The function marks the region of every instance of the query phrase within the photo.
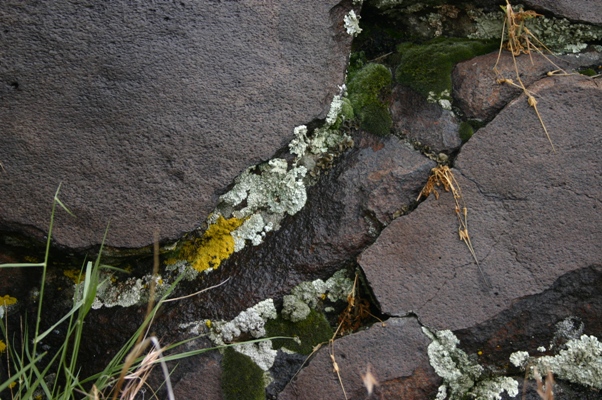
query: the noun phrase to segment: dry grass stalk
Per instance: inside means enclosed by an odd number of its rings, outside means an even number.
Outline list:
[[[432,194],[438,199],[440,195],[436,187],[443,187],[444,191],[452,193],[455,204],[455,211],[458,222],[458,230],[459,238],[465,243],[477,265],[481,274],[487,285],[491,287],[487,278],[481,268],[471,241],[468,229],[468,222],[467,218],[468,212],[460,187],[449,167],[445,165],[441,165],[432,169],[432,173],[425,186],[420,193],[417,199],[425,198]]]
[[[502,40],[496,63],[493,69],[497,76],[497,82],[500,84],[507,84],[521,89],[526,96],[529,104],[534,110],[553,150],[555,153],[555,148],[545,124],[537,107],[538,102],[533,94],[525,86],[520,77],[520,72],[515,58],[523,54],[527,54],[531,57],[532,51],[541,55],[551,64],[557,69],[548,73],[548,75],[570,75],[553,62],[542,50],[542,48],[552,55],[552,52],[524,25],[527,20],[542,16],[533,11],[514,11],[509,1],[506,0],[506,6],[502,7],[505,13],[505,18],[502,30]],[[503,49],[509,50],[512,55],[516,80],[519,83],[515,83],[512,79],[504,77],[497,67],[500,61],[501,53]],[[508,39],[504,42],[506,31]]]
[[[539,396],[542,400],[554,400],[554,394],[553,390],[555,381],[554,380],[552,372],[548,370],[546,378],[544,382],[537,368],[533,368],[533,375],[537,385],[537,392]],[[523,392],[522,396],[523,400],[526,398],[527,376],[525,376],[523,387]],[[529,375],[528,368],[526,374]]]

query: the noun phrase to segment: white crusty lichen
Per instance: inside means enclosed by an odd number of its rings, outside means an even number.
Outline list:
[[[230,321],[216,321],[212,322],[209,336],[214,343],[218,345],[223,345],[231,342],[243,334],[248,334],[254,338],[260,338],[266,335],[265,324],[268,319],[275,319],[277,316],[277,312],[274,306],[272,299],[267,299],[246,310],[241,312],[237,317]]]
[[[101,271],[100,276],[99,283],[96,289],[96,296],[91,307],[96,310],[105,307],[110,308],[116,306],[129,307],[129,306],[141,304],[148,301],[151,281],[155,280],[155,298],[161,297],[170,286],[160,275],[155,276],[148,274],[140,278],[129,278],[124,281],[119,281],[115,279],[112,273],[105,271]],[[74,302],[81,300],[84,286],[84,281],[74,285]]]
[[[345,27],[348,34],[353,36],[357,36],[362,30],[359,26],[359,18],[356,14],[354,10],[352,10],[347,14],[345,15],[344,20]]]
[[[309,282],[303,282],[293,288],[290,295],[284,296],[282,315],[285,318],[295,322],[305,319],[310,312],[310,309],[317,309],[319,304],[326,298],[331,302],[335,302],[341,300],[346,301],[348,296],[353,291],[353,281],[348,278],[345,270],[341,270],[336,272],[333,276],[325,281],[319,279]]]
[[[501,393],[505,391],[512,397],[518,395],[518,382],[511,378],[505,377],[496,377],[488,379],[483,379],[484,368],[471,360],[465,352],[457,348],[459,341],[451,331],[447,330],[432,332],[423,327],[423,332],[432,341],[427,350],[430,362],[438,376],[443,378],[443,385],[440,385],[436,400],[470,398],[474,399],[493,400],[501,399]]]
[[[579,339],[572,339],[567,342],[564,349],[554,356],[529,357],[529,353],[524,351],[512,353],[509,360],[516,366],[524,369],[528,369],[528,375],[533,376],[536,370],[540,373],[544,373],[550,371],[559,378],[567,380],[571,382],[598,389],[602,389],[602,345],[595,336],[582,335]]]
[[[430,103],[437,103],[445,110],[452,111],[451,94],[447,89],[440,93],[430,92],[429,93],[427,100]]]
[[[244,343],[234,346],[235,350],[249,357],[264,371],[268,371],[272,367],[278,351],[273,349],[271,340],[265,340],[254,343]]]
[[[188,324],[182,327],[188,328],[192,325],[191,333],[194,329],[198,332],[200,325],[210,326],[209,334],[209,338],[218,346],[230,343],[245,333],[256,339],[266,336],[265,323],[270,319],[274,319],[278,316],[272,299],[267,299],[242,312],[231,321],[214,321],[210,323],[203,321],[193,324]],[[273,364],[277,353],[272,347],[272,343],[269,339],[253,343],[246,343],[234,346],[235,350],[250,357],[257,365],[265,371],[269,370]]]

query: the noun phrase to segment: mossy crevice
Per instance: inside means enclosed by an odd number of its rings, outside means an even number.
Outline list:
[[[388,104],[383,100],[389,96],[392,82],[392,73],[386,66],[376,63],[368,63],[358,70],[350,73],[347,85],[349,100],[353,108],[354,114],[358,119],[361,128],[371,133],[381,136],[389,134],[392,125],[392,121],[389,111]]]
[[[333,335],[333,330],[323,314],[312,309],[306,318],[297,322],[293,322],[285,319],[280,316],[276,319],[270,320],[265,325],[266,331],[268,336],[298,337],[300,342],[293,341],[285,339],[274,339],[272,342],[275,349],[284,347],[294,352],[306,355],[311,354],[315,346],[321,343],[329,341]]]
[[[221,384],[224,400],[265,400],[264,371],[246,355],[240,353],[228,346],[224,351],[222,363],[222,373]]]
[[[401,44],[396,48],[400,55],[400,63],[395,72],[396,81],[415,90],[426,98],[437,98],[443,96],[451,100],[452,86],[451,74],[454,66],[458,63],[495,50],[499,47],[499,41],[484,41],[454,38],[438,38],[422,44],[406,43]]]

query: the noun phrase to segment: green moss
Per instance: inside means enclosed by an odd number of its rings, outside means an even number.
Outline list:
[[[295,323],[280,317],[274,320],[268,320],[265,327],[268,336],[285,336],[292,337],[297,336],[301,342],[300,344],[292,340],[278,339],[273,340],[273,348],[277,349],[284,347],[290,350],[298,353],[307,355],[311,353],[316,345],[330,340],[333,334],[333,330],[323,314],[319,313],[312,309],[306,319]]]
[[[354,114],[359,120],[361,128],[371,133],[378,135],[387,135],[392,125],[392,121],[389,112],[388,107],[381,99],[389,93],[392,80],[392,75],[388,68],[383,65],[374,63],[368,63],[350,76],[347,86],[348,90],[348,97],[353,108]]]
[[[222,362],[222,376],[221,380],[222,392],[225,400],[265,400],[264,371],[247,356],[236,351],[229,347],[224,350],[224,356]]]
[[[412,88],[426,97],[439,95],[446,92],[449,97],[452,90],[451,72],[457,63],[494,50],[499,46],[499,42],[448,38],[438,38],[421,45],[403,43],[397,47],[400,54],[400,63],[396,71],[396,78],[397,82]]]
[[[459,126],[459,136],[463,142],[465,142],[469,140],[472,136],[474,134],[474,130],[472,126],[469,122],[461,122]]]
[[[587,76],[593,76],[597,75],[597,72],[592,68],[586,68],[578,71],[581,74]]]

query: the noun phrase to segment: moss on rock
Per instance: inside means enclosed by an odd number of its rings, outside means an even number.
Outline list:
[[[457,63],[494,50],[500,45],[495,41],[482,41],[453,38],[438,38],[422,44],[402,43],[397,49],[400,54],[400,63],[396,70],[395,77],[398,82],[415,90],[427,98],[439,96],[444,93],[451,99],[452,84],[451,75],[453,68]]]
[[[381,99],[389,93],[392,80],[392,75],[389,69],[385,65],[374,63],[368,63],[360,69],[354,72],[350,77],[347,85],[348,91],[348,97],[353,108],[354,114],[359,120],[361,128],[371,133],[382,136],[387,135],[392,127],[392,122],[388,107]]]
[[[224,356],[222,362],[222,376],[221,380],[222,392],[225,400],[265,400],[264,371],[247,356],[238,352],[229,346],[224,352]]]
[[[468,122],[461,122],[459,126],[459,136],[463,142],[467,141],[471,138],[474,133],[474,129],[470,123]]]
[[[297,336],[301,343],[290,340],[280,339],[274,339],[272,342],[275,349],[285,347],[290,350],[302,354],[307,355],[311,353],[316,345],[320,343],[327,342],[333,336],[333,330],[323,314],[319,313],[312,309],[306,319],[296,322],[292,322],[279,317],[277,319],[268,321],[265,326],[268,336]]]

